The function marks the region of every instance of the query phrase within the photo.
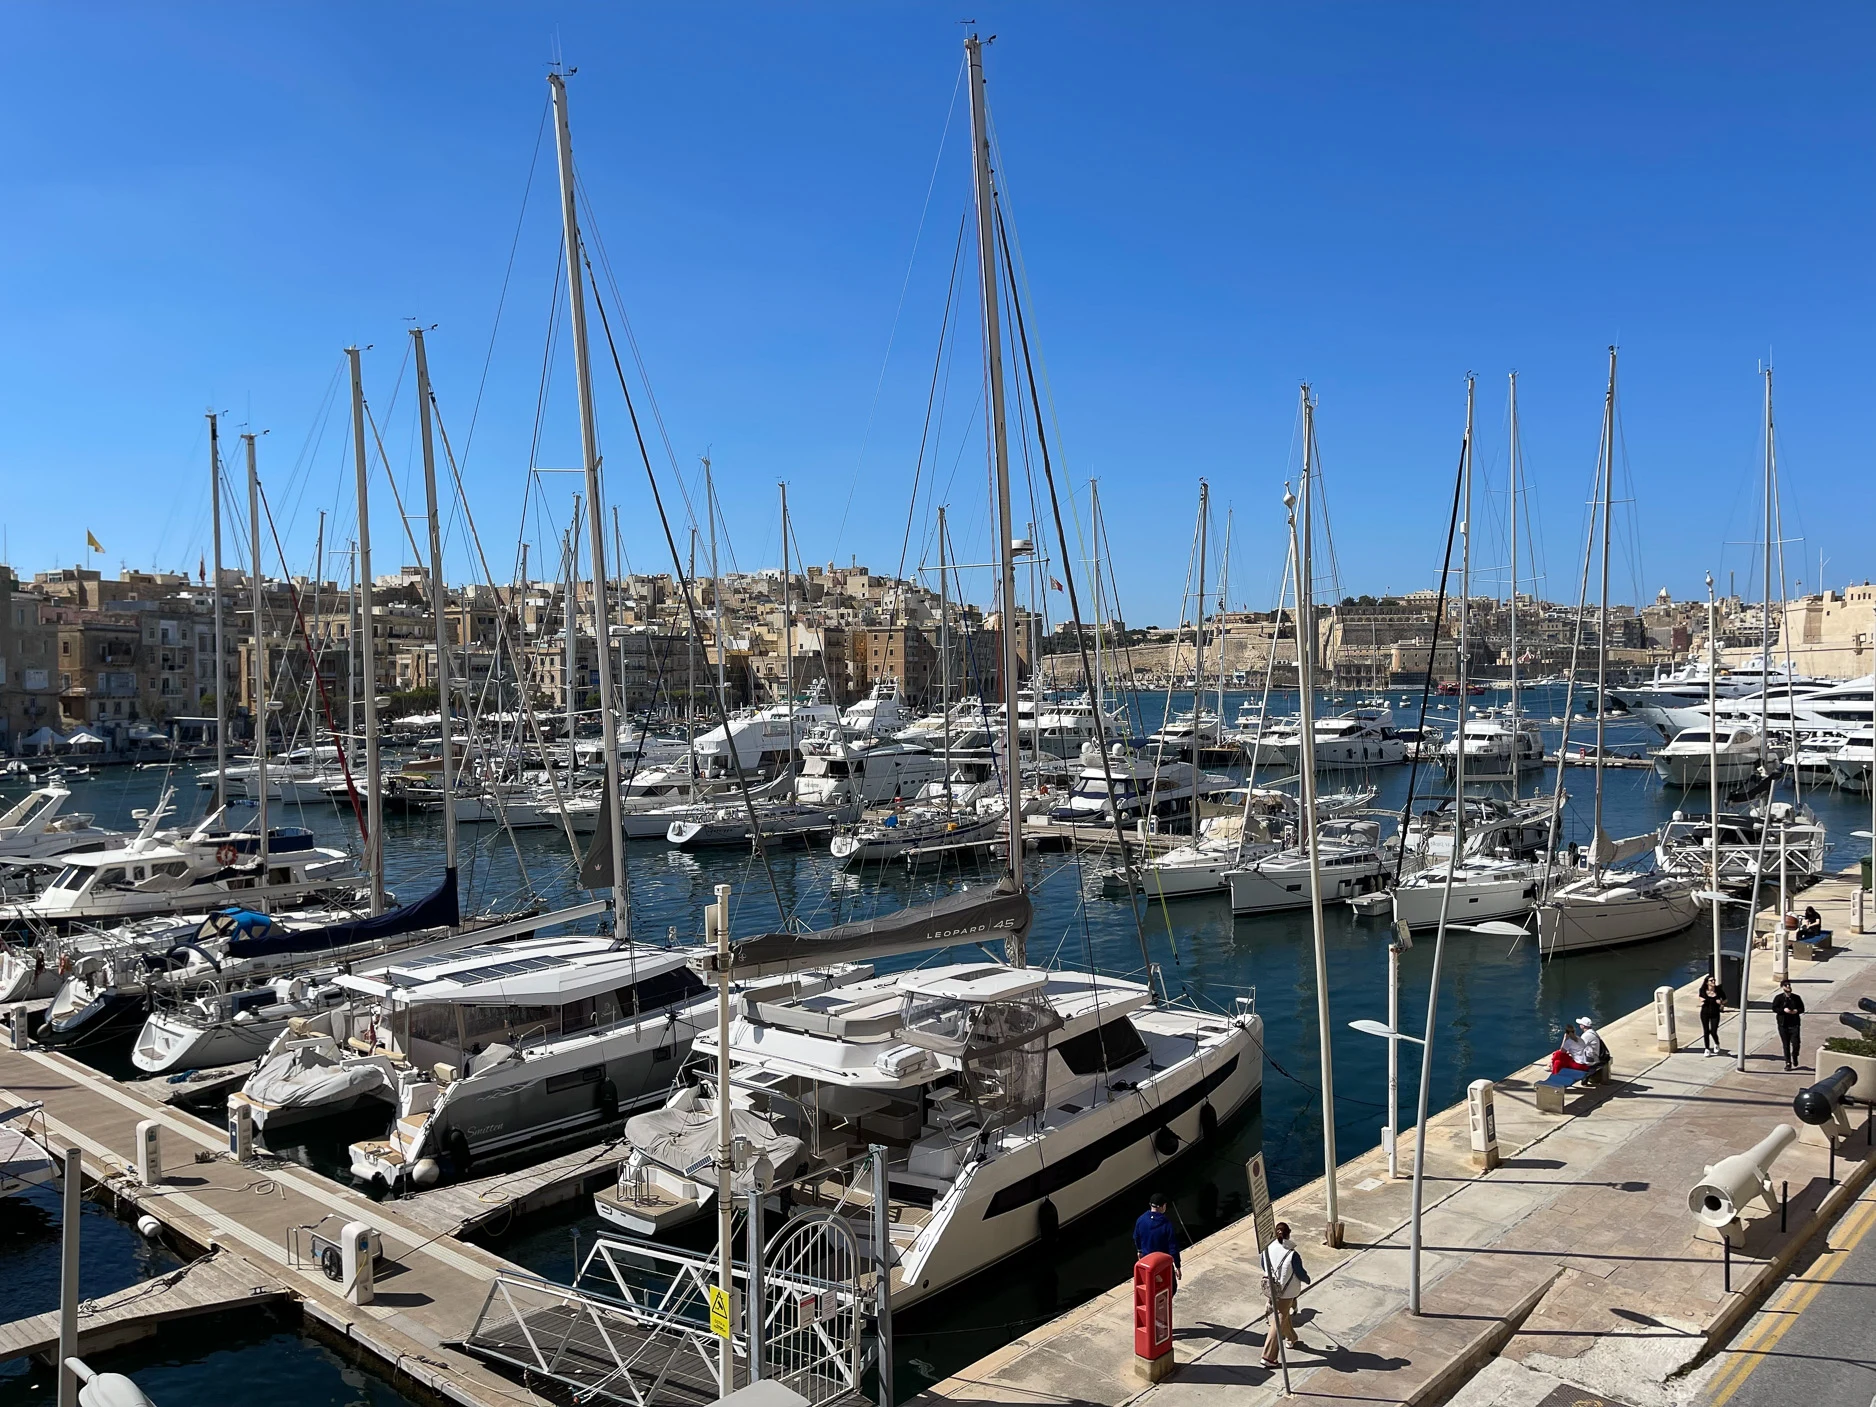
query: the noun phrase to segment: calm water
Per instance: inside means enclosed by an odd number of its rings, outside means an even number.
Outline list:
[[[1275,1191],[1288,1190],[1322,1173],[1322,1137],[1315,981],[1307,912],[1234,920],[1222,895],[1143,910],[1144,947],[1174,995],[1221,1007],[1252,991],[1266,1022],[1264,1098],[1213,1146],[1180,1161],[1164,1181],[1189,1236],[1202,1236],[1244,1213],[1243,1162],[1264,1146]],[[1645,1004],[1658,984],[1688,980],[1703,968],[1707,929],[1698,926],[1684,934],[1635,947],[1541,964],[1530,944],[1457,936],[1449,940],[1432,1077],[1432,1108],[1456,1103],[1470,1079],[1499,1076],[1555,1047],[1563,1020],[1583,1014],[1607,1020]],[[714,884],[731,883],[736,931],[757,932],[776,923],[776,898],[814,926],[893,909],[938,890],[991,881],[985,869],[912,881],[898,865],[860,879],[838,872],[824,850],[783,849],[772,855],[773,885],[754,857],[738,852],[691,854],[643,842],[630,851],[634,932],[647,941],[695,938]],[[1096,1215],[1063,1240],[1052,1265],[1030,1256],[898,1319],[899,1388],[909,1393],[1125,1277],[1131,1264],[1129,1230],[1140,1208],[1126,1204]],[[1387,925],[1332,906],[1326,914],[1339,1158],[1378,1145],[1386,1101],[1384,1045],[1346,1028],[1350,1018],[1385,1018]],[[1138,977],[1143,971],[1142,934],[1125,903],[1101,897],[1097,879],[1072,857],[1042,856],[1031,875],[1037,910],[1030,957]],[[474,905],[505,908],[531,892],[552,903],[575,897],[565,841],[546,831],[521,832],[513,841],[493,827],[463,828],[463,871]],[[525,1220],[491,1245],[511,1258],[553,1279],[571,1275],[577,1237],[590,1241],[600,1223],[576,1204],[563,1213]],[[1615,836],[1651,830],[1684,799],[1664,792],[1651,770],[1605,772],[1605,826]],[[431,818],[388,817],[387,860],[392,884],[412,894],[441,869],[441,825]],[[150,804],[161,774],[115,769],[75,788],[103,824],[127,824],[130,808]],[[1822,792],[1808,799],[1832,830],[1836,865],[1852,863],[1862,844],[1848,834],[1868,826],[1867,799]],[[1429,934],[1403,961],[1403,1026],[1422,1026],[1433,951]],[[1587,835],[1592,773],[1569,769],[1568,839]],[[1407,795],[1409,768],[1380,769],[1378,806],[1398,809]],[[219,1352],[264,1367],[282,1349],[275,1334]],[[308,806],[302,822],[339,841],[350,819],[333,808]],[[1640,725],[1611,721],[1610,745],[1636,751],[1657,741]],[[1401,1118],[1410,1121],[1417,1094],[1418,1060],[1403,1053]],[[282,1390],[279,1404],[397,1399],[323,1396],[326,1387]],[[1527,706],[1542,719],[1561,712],[1562,689],[1533,690]],[[1446,790],[1436,768],[1420,770],[1416,799]],[[1419,696],[1393,693],[1396,710],[1411,715]],[[1164,707],[1163,694],[1143,701],[1151,719]],[[56,1284],[56,1239],[44,1251]],[[1704,811],[1705,789],[1683,803]],[[1229,717],[1244,695],[1232,692],[1226,702]],[[1571,737],[1588,739],[1591,725],[1579,723]],[[201,793],[181,797],[200,810]],[[191,1372],[180,1360],[163,1371]]]

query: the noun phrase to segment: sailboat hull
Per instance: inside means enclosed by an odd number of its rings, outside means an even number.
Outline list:
[[[1593,950],[1652,940],[1680,932],[1698,919],[1704,910],[1694,895],[1692,881],[1649,879],[1634,883],[1599,884],[1587,878],[1566,886],[1537,909],[1540,950],[1546,956]]]

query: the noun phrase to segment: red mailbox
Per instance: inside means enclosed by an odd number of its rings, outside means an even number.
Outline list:
[[[1172,1304],[1174,1285],[1174,1262],[1168,1254],[1154,1252],[1140,1258],[1134,1268],[1133,1295],[1135,1350],[1138,1359],[1156,1360],[1170,1353],[1172,1348]]]

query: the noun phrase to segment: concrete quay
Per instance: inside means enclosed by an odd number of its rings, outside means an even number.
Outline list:
[[[80,1149],[86,1175],[128,1215],[148,1213],[162,1223],[167,1241],[188,1253],[216,1251],[222,1279],[241,1286],[263,1286],[296,1302],[306,1320],[381,1366],[401,1387],[431,1401],[486,1407],[547,1402],[450,1345],[468,1333],[497,1274],[519,1270],[499,1257],[400,1216],[395,1204],[380,1204],[296,1165],[274,1161],[238,1164],[227,1156],[228,1131],[157,1101],[54,1051],[18,1051],[0,1042],[0,1101],[43,1101],[52,1147]],[[353,1305],[314,1263],[295,1263],[288,1246],[295,1231],[332,1216],[331,1229],[355,1220],[372,1226],[384,1240],[373,1304]],[[159,1123],[166,1176],[147,1186],[135,1176],[137,1124],[148,1119]],[[138,1285],[125,1292],[125,1300],[159,1316],[174,1299]],[[22,1324],[12,1336],[29,1352],[31,1326]],[[112,1319],[127,1330],[135,1311]]]
[[[1321,1179],[1278,1201],[1314,1281],[1299,1301],[1297,1324],[1306,1349],[1289,1354],[1294,1396],[1324,1403],[1529,1407],[1607,1393],[1626,1407],[1688,1402],[1718,1361],[1711,1358],[1778,1282],[1815,1234],[1830,1227],[1870,1181],[1876,1158],[1862,1131],[1839,1146],[1833,1187],[1827,1147],[1807,1130],[1774,1164],[1772,1181],[1789,1186],[1786,1222],[1757,1202],[1747,1212],[1745,1244],[1731,1253],[1731,1290],[1725,1288],[1721,1237],[1688,1214],[1686,1196],[1707,1165],[1754,1145],[1777,1123],[1799,1127],[1790,1100],[1815,1073],[1785,1073],[1769,1009],[1772,956],[1754,951],[1746,1069],[1700,1053],[1695,983],[1676,991],[1679,1051],[1658,1051],[1652,1006],[1600,1025],[1616,1066],[1610,1085],[1578,1095],[1561,1116],[1538,1112],[1532,1089],[1549,1064],[1530,1064],[1495,1082],[1500,1167],[1486,1173],[1472,1166],[1466,1106],[1460,1104],[1429,1120],[1420,1316],[1407,1312],[1411,1129],[1402,1135],[1401,1180],[1389,1180],[1379,1149],[1343,1164],[1338,1178],[1345,1247],[1324,1246],[1325,1190]],[[1184,1251],[1185,1276],[1175,1303],[1175,1375],[1150,1387],[1135,1376],[1130,1282],[1033,1331],[920,1395],[922,1407],[967,1403],[1190,1406],[1228,1400],[1236,1407],[1282,1400],[1282,1377],[1259,1362],[1267,1321],[1253,1225],[1248,1217]],[[1806,1002],[1804,1053],[1843,1030],[1835,1016],[1876,990],[1876,936],[1857,936],[1850,911],[1856,876],[1845,873],[1804,892],[1836,934],[1837,952],[1822,963],[1792,959],[1793,985]],[[1722,1023],[1722,1039],[1736,1046],[1737,1012]]]

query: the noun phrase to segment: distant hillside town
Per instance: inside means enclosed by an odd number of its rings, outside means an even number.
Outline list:
[[[38,573],[28,583],[0,566],[0,752],[42,750],[74,740],[112,754],[204,737],[222,689],[233,734],[251,737],[258,647],[276,715],[342,717],[365,694],[357,591],[332,581],[264,578],[258,632],[250,579],[235,570],[222,573],[223,649],[217,670],[212,586],[183,574],[127,571],[115,579],[81,566]],[[891,680],[916,704],[971,694],[998,698],[1001,615],[855,564],[727,575],[692,583],[699,629],[693,634],[680,578],[637,574],[612,582],[609,608],[622,703],[630,712],[682,716],[720,682],[732,708],[814,693],[842,705]],[[1510,673],[1514,608],[1519,673],[1529,679],[1566,673],[1577,629],[1575,608],[1531,598],[1447,600],[1435,643],[1439,597],[1426,590],[1397,597],[1351,597],[1319,608],[1319,685],[1377,687],[1456,677],[1462,615],[1474,679]],[[1118,620],[1076,629],[1019,607],[1015,617],[1020,682],[1046,688],[1082,689],[1084,658],[1110,689],[1203,681],[1239,689],[1296,685],[1296,622],[1293,614],[1219,611],[1202,626],[1130,628]],[[596,708],[591,586],[542,581],[451,588],[447,613],[459,707],[498,711],[526,696],[549,713]],[[1770,644],[1810,675],[1847,677],[1869,672],[1876,589],[1867,584],[1795,598],[1770,612],[1734,597],[1718,603],[1720,658],[1733,665]],[[436,631],[423,570],[409,567],[374,581],[372,685],[388,714],[436,712]],[[1631,676],[1706,653],[1706,601],[1673,602],[1664,591],[1651,606],[1609,610],[1610,667]],[[1599,615],[1588,611],[1581,636],[1585,666],[1594,659]]]

